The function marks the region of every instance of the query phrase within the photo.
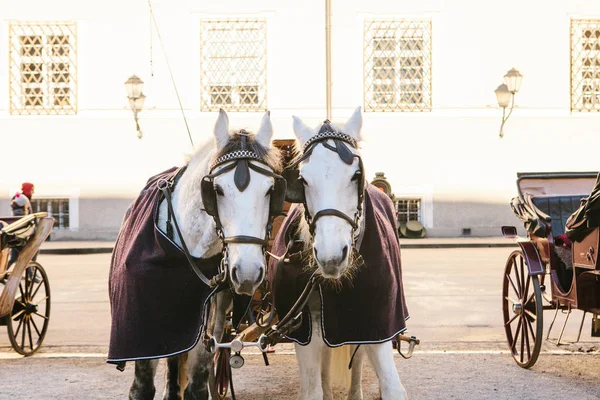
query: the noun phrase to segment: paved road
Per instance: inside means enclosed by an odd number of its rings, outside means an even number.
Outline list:
[[[506,248],[480,249],[407,249],[403,251],[404,282],[410,314],[409,333],[419,336],[424,343],[411,361],[398,360],[398,368],[412,399],[475,399],[600,398],[600,355],[586,353],[600,346],[600,342],[589,336],[589,321],[584,327],[581,345],[562,347],[556,356],[557,348],[544,343],[543,353],[533,371],[524,371],[514,365],[505,350],[500,305],[501,278],[505,260],[513,249]],[[4,328],[0,327],[0,380],[3,384],[0,399],[14,399],[123,398],[134,372],[130,365],[124,374],[104,364],[103,354],[107,351],[110,317],[107,293],[107,274],[110,254],[72,256],[42,255],[39,260],[48,270],[52,292],[52,313],[49,330],[43,348],[35,358],[18,359],[10,348]],[[284,353],[291,348],[283,346],[272,358],[273,368],[261,367],[259,359],[248,356],[248,364],[239,372],[238,389],[243,399],[281,399],[294,398],[297,372],[293,357]],[[581,314],[577,312],[572,318],[565,335],[567,339],[575,337]],[[368,400],[377,393],[372,374],[364,380],[369,383]],[[254,381],[279,381],[280,385],[268,385],[269,391],[262,393],[262,386]]]
[[[547,355],[541,358],[533,370],[523,370],[515,366],[507,355],[464,354],[456,355],[432,354],[426,355],[418,354],[408,361],[397,359],[397,367],[410,399],[445,400],[451,399],[470,400],[549,400],[597,400],[600,396],[600,357],[570,355],[570,356]],[[103,363],[103,359],[43,359],[0,360],[0,377],[2,384],[0,399],[5,400],[29,399],[36,400],[125,399],[133,376],[133,366],[129,364],[123,374]],[[234,373],[237,398],[245,400],[291,400],[297,398],[298,374],[294,355],[271,356],[269,368],[263,365],[261,356],[246,356],[246,365]],[[365,368],[364,381],[364,400],[376,400],[378,391],[375,376],[370,369]],[[162,363],[156,377],[159,394],[162,389],[164,368]],[[336,390],[336,399],[342,399],[341,390]]]

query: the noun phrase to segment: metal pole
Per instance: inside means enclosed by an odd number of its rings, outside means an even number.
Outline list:
[[[331,77],[331,0],[325,0],[326,12],[326,24],[325,28],[326,40],[326,107],[327,111],[326,113],[327,119],[331,120],[331,110],[332,106],[331,95],[332,82]]]

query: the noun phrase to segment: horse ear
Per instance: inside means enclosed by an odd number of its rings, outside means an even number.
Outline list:
[[[229,120],[226,112],[222,109],[219,110],[219,115],[214,128],[214,134],[217,146],[219,150],[223,149],[230,139],[229,130]]]
[[[293,116],[293,126],[294,132],[302,147],[310,138],[314,135],[313,130],[307,125],[297,116]]]
[[[259,144],[266,148],[270,147],[272,136],[273,138],[273,129],[270,118],[270,111],[267,111],[263,117],[261,123],[260,127],[256,135],[256,139]]]
[[[356,109],[352,115],[345,124],[343,132],[347,134],[352,136],[355,140],[360,141],[361,139],[362,117],[361,108],[359,105]]]

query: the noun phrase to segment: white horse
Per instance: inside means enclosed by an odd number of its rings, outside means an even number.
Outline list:
[[[300,239],[307,243],[312,243],[313,256],[323,278],[336,281],[341,278],[351,266],[351,256],[355,235],[362,234],[361,220],[355,221],[356,230],[352,225],[353,216],[359,215],[358,210],[360,181],[365,178],[357,157],[344,161],[334,151],[336,144],[331,140],[314,145],[311,156],[299,164],[301,180],[304,184],[305,205],[313,219],[312,230],[304,219],[300,219]],[[303,346],[296,343],[295,347],[300,373],[300,400],[332,399],[330,364],[332,359],[339,364],[334,368],[338,371],[347,370],[349,355],[357,346],[346,346],[332,349],[325,344],[321,327],[321,304],[318,291],[312,292],[308,305],[312,319],[311,323],[312,331],[310,344]],[[397,373],[394,362],[392,342],[388,341],[384,343],[361,345],[354,356],[351,373],[351,383],[348,394],[349,399],[354,400],[362,399],[361,376],[361,362],[366,354],[378,377],[382,400],[406,400],[406,392]],[[330,124],[334,130],[348,135],[358,143],[361,139],[362,116],[360,106],[344,125]],[[314,129],[308,126],[299,118],[294,116],[293,128],[301,148],[319,132],[319,128]],[[315,220],[316,213],[323,210],[337,210],[346,216],[326,213]],[[332,356],[332,352],[345,350],[345,357]],[[353,154],[360,156],[360,150],[347,146]]]
[[[227,114],[221,110],[214,129],[214,141],[199,149],[192,157],[185,171],[173,189],[172,200],[174,215],[179,225],[184,241],[192,256],[199,258],[209,258],[222,252],[223,244],[217,233],[215,222],[212,216],[206,213],[201,194],[201,181],[209,172],[212,164],[218,157],[239,145],[240,136],[247,136],[245,132],[230,132]],[[242,237],[265,238],[267,226],[270,216],[270,199],[274,184],[274,178],[249,169],[251,177],[244,190],[240,191],[234,180],[236,170],[232,169],[214,178],[214,187],[219,220],[225,237]],[[208,399],[207,380],[213,369],[212,357],[201,341],[186,354],[169,358],[167,362],[167,373],[164,399],[180,399],[183,390],[185,399]],[[263,247],[257,243],[228,242],[228,274],[232,288],[239,294],[252,295],[264,279],[266,263]],[[279,151],[270,145],[273,134],[270,116],[267,111],[255,136],[250,134],[246,139],[248,149],[259,155],[263,163],[249,162],[263,169],[278,171],[281,163]],[[154,380],[158,359],[136,361],[135,376],[129,395],[130,399],[153,399],[155,392]],[[225,314],[231,302],[231,295],[226,289],[214,297],[211,317],[214,328],[213,335],[219,340],[222,334]],[[158,228],[167,233],[168,205],[164,200],[159,207]],[[214,169],[213,175],[233,163],[226,162]],[[183,244],[176,233],[173,238],[178,245]]]

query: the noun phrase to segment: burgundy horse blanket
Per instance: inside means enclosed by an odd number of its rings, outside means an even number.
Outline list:
[[[364,201],[365,232],[359,251],[365,263],[354,273],[354,278],[343,278],[341,288],[336,288],[326,283],[319,283],[318,288],[322,305],[322,332],[326,344],[333,347],[345,344],[365,344],[386,342],[405,330],[408,314],[403,290],[400,251],[394,207],[389,197],[373,185],[367,185]],[[280,319],[288,312],[300,295],[312,273],[298,257],[287,257],[288,261],[271,259],[269,274],[275,306]],[[272,250],[273,255],[283,255],[290,240],[295,240],[299,218],[303,218],[299,207],[295,207],[289,213],[275,239]],[[289,335],[290,339],[302,345],[308,344],[311,339],[311,320],[308,307],[304,308],[301,326]],[[303,250],[303,243],[297,242],[289,250],[288,254],[294,254]]]
[[[181,248],[156,227],[159,205],[163,196],[157,186],[158,179],[172,180],[177,172],[175,167],[150,178],[144,188],[126,212],[112,255],[109,280],[109,292],[112,322],[108,358],[108,363],[119,363],[132,360],[167,357],[189,350],[198,342],[203,321],[204,307],[213,290],[204,284],[193,272]],[[208,259],[193,259],[197,266],[209,279],[217,273],[222,254]]]

